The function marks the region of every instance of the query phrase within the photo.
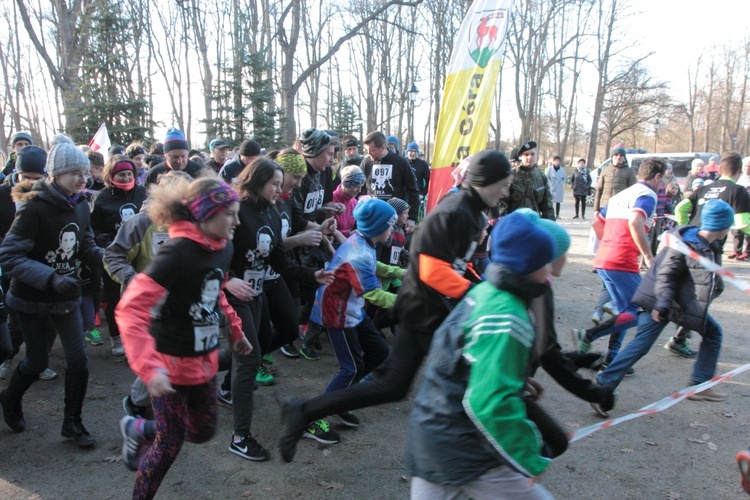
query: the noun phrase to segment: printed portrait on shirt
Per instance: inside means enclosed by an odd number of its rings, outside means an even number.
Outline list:
[[[74,223],[69,223],[62,228],[58,236],[59,247],[56,250],[47,252],[46,257],[48,264],[56,270],[59,274],[66,275],[70,275],[76,272],[77,259],[76,258],[79,243],[78,240],[79,226]]]

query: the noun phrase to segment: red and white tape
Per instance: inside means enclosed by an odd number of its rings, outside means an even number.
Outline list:
[[[574,442],[590,435],[599,430],[617,425],[627,421],[647,415],[651,415],[665,410],[678,403],[688,397],[712,387],[725,381],[733,377],[738,374],[750,369],[750,364],[746,364],[720,375],[719,375],[703,383],[686,388],[674,394],[642,408],[637,411],[627,415],[575,430],[569,436],[569,442]]]

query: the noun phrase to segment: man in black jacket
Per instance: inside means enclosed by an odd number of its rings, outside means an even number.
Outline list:
[[[405,231],[408,235],[413,232],[418,215],[419,205],[419,194],[414,173],[407,161],[395,153],[388,150],[386,146],[386,137],[382,132],[376,131],[368,134],[363,141],[367,148],[369,156],[365,157],[360,166],[365,175],[366,181],[367,194],[386,201],[394,197],[407,201],[410,207],[409,216]]]
[[[172,170],[183,171],[193,178],[197,177],[202,166],[188,158],[189,147],[187,141],[183,132],[175,128],[170,128],[167,132],[163,145],[163,149],[165,157],[164,162],[152,167],[149,171],[144,184],[147,186],[157,181],[159,176]]]
[[[407,145],[406,153],[406,157],[410,164],[415,174],[418,189],[419,189],[420,200],[423,200],[428,191],[430,175],[430,166],[426,161],[418,157],[419,149],[417,142],[412,142]]]
[[[705,268],[696,260],[668,246],[660,252],[636,292],[632,302],[643,310],[638,317],[638,329],[635,337],[596,378],[599,384],[614,390],[631,367],[648,352],[667,324],[671,321],[701,334],[703,338],[691,378],[691,385],[700,384],[714,378],[721,345],[722,329],[708,312],[710,304],[722,289],[720,278]],[[716,262],[720,251],[720,243],[726,236],[734,221],[734,212],[728,203],[714,198],[703,205],[700,228],[695,226],[684,226],[671,231],[670,236],[707,259]],[[687,397],[691,400],[721,402],[728,396],[710,388]],[[591,404],[600,416],[609,416],[595,403]]]

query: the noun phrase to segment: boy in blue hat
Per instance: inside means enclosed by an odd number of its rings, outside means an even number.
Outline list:
[[[401,278],[405,270],[377,262],[376,245],[389,239],[397,219],[396,210],[385,201],[373,198],[358,203],[353,212],[357,228],[335,253],[326,270],[334,272],[334,281],[329,285],[321,285],[317,291],[310,317],[311,321],[324,327],[327,331],[340,368],[329,384],[325,392],[343,389],[358,381],[384,361],[389,352],[389,345],[365,312],[365,301],[382,308],[392,308],[397,295],[382,290],[379,278]],[[317,420],[305,431],[304,436],[329,444],[337,442],[339,437],[328,428],[325,421]],[[359,419],[348,411],[337,416],[344,425],[355,428],[359,425]]]
[[[505,498],[553,498],[538,482],[530,480],[542,474],[555,455],[541,438],[540,430],[527,411],[526,397],[529,362],[537,336],[527,310],[531,301],[545,292],[556,246],[550,234],[523,214],[512,213],[501,220],[492,231],[491,248],[492,262],[486,270],[487,280],[470,290],[434,334],[425,368],[423,381],[416,396],[407,434],[406,470],[412,477],[411,498],[494,498],[500,491]]]

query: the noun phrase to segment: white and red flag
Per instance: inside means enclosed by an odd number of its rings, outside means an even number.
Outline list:
[[[108,160],[108,151],[111,146],[111,142],[108,133],[107,128],[105,123],[103,122],[92,139],[89,144],[89,146],[92,150],[100,152],[104,157],[105,161]]]

